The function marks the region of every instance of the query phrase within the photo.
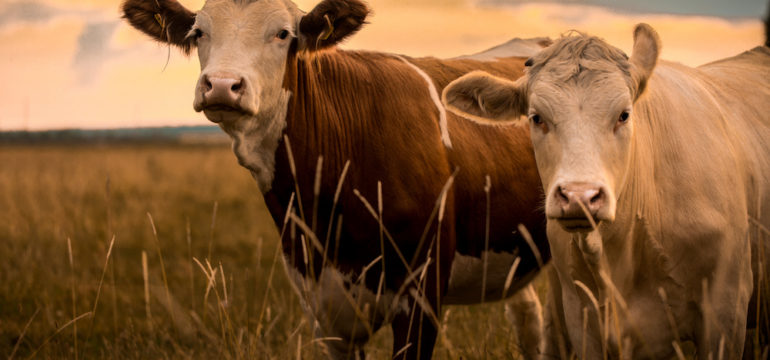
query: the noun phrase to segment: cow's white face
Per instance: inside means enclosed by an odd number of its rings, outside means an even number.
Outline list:
[[[631,120],[632,94],[620,71],[607,73],[586,70],[576,79],[561,82],[553,78],[562,72],[554,72],[546,65],[542,72],[530,85],[528,116],[537,165],[546,194],[545,211],[548,218],[558,220],[564,229],[570,231],[590,231],[593,227],[586,214],[590,214],[595,222],[614,220],[618,189],[622,188],[628,167],[633,124]]]
[[[545,210],[548,218],[559,222],[562,228],[571,232],[590,232],[600,221],[614,221],[619,192],[623,189],[630,166],[633,142],[634,124],[632,110],[633,104],[642,92],[656,64],[660,46],[657,34],[647,24],[640,24],[635,28],[633,53],[630,59],[619,50],[594,37],[580,35],[563,38],[528,61],[527,76],[514,83],[483,73],[472,73],[454,81],[444,89],[443,100],[449,109],[479,122],[512,121],[524,114],[528,119],[538,168],[546,195]]]
[[[233,140],[232,146],[239,164],[249,169],[263,192],[269,190],[273,179],[276,148],[286,123],[285,119],[290,93],[282,87],[290,44],[294,38],[301,13],[290,1],[259,1],[247,3],[228,0],[209,0],[197,14],[195,21],[187,36],[196,42],[201,69],[201,73],[196,86],[193,106],[196,111],[202,111],[209,120],[219,125]]]
[[[233,139],[233,149],[240,164],[250,170],[263,192],[269,190],[272,183],[276,150],[286,123],[286,115],[291,93],[285,88],[284,79],[292,56],[299,52],[310,54],[315,50],[333,46],[360,28],[368,14],[368,8],[358,0],[324,0],[306,15],[289,0],[208,0],[200,11],[195,13],[186,9],[175,0],[127,0],[123,5],[124,17],[136,28],[156,39],[179,47],[186,52],[197,46],[201,72],[195,90],[194,109],[205,114],[208,119],[218,124]]]
[[[197,44],[201,73],[195,91],[194,107],[196,111],[203,111],[208,119],[229,128],[229,122],[246,121],[261,112],[274,111],[281,99],[282,83],[290,44],[295,35],[301,13],[292,2],[284,1],[259,1],[248,3],[234,2],[230,0],[209,0],[197,14],[194,24],[187,35]]]

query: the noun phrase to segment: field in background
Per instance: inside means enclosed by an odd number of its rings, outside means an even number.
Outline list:
[[[323,359],[319,343],[312,341],[312,328],[286,278],[280,261],[275,263],[279,236],[252,178],[238,164],[226,145],[120,145],[57,146],[34,145],[0,146],[0,356],[20,358],[196,358]],[[479,306],[444,308],[444,324],[435,354],[438,359],[491,359],[519,357],[515,340],[501,303]],[[390,357],[391,336],[389,328],[379,331],[366,349],[372,359],[386,359]]]

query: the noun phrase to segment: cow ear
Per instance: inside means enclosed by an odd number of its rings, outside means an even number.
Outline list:
[[[631,72],[634,82],[638,85],[635,96],[638,98],[642,94],[651,75],[656,65],[662,46],[658,34],[649,24],[641,23],[635,27],[634,34],[634,42],[632,54],[629,60],[631,64]]]
[[[369,10],[363,2],[356,0],[324,0],[302,18],[299,23],[300,43],[300,47],[305,50],[316,50],[335,45],[345,38],[355,33],[362,27],[369,12]]]
[[[126,0],[122,7],[123,17],[135,28],[143,32],[158,41],[177,46],[187,55],[195,45],[195,40],[187,36],[195,21],[196,14],[186,8],[175,0]]]
[[[517,122],[521,121],[521,116],[527,113],[527,101],[522,80],[515,82],[496,77],[483,71],[474,71],[451,82],[443,91],[442,100],[446,108],[459,115],[484,124],[496,124]]]

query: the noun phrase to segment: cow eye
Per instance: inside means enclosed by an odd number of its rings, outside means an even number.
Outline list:
[[[529,117],[532,122],[536,125],[541,125],[543,122],[541,118],[538,114],[531,114]]]
[[[285,29],[283,30],[282,30],[275,36],[282,40],[286,39],[288,37],[289,33],[289,31]]]
[[[190,41],[194,41],[196,42],[203,38],[205,34],[202,30],[196,27],[190,30],[185,37],[185,41],[190,40]]]
[[[627,122],[630,116],[630,115],[629,111],[624,111],[619,115],[618,122],[623,123]]]

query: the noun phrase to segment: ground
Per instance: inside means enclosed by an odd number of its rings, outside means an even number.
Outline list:
[[[11,358],[126,359],[194,358],[323,359],[319,343],[312,340],[311,323],[306,319],[277,259],[278,232],[265,208],[255,182],[237,163],[227,145],[0,145],[0,355]],[[516,342],[501,303],[478,306],[446,307],[443,314],[444,323],[434,357],[440,359],[494,359],[519,357]],[[390,357],[391,336],[389,328],[381,330],[366,348],[372,359],[386,359]]]

